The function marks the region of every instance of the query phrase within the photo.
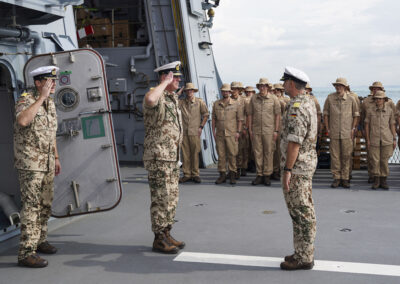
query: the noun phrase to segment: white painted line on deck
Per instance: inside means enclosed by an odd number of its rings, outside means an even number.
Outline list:
[[[279,268],[283,258],[252,256],[234,255],[222,254],[198,253],[190,252],[181,252],[173,261],[204,263],[221,264],[229,265],[250,266],[260,267]],[[396,265],[389,265],[365,263],[345,262],[332,261],[316,260],[313,270],[320,271],[337,272],[348,273],[365,274],[389,276],[396,276],[400,277],[400,266]]]

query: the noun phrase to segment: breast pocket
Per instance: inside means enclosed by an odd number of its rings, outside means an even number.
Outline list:
[[[214,111],[216,111],[216,114],[217,120],[221,121],[225,120],[225,110],[220,108],[218,108]]]
[[[164,105],[165,109],[165,113],[164,120],[168,122],[175,122],[177,119],[177,112],[175,110],[175,105],[171,102],[165,102]]]
[[[48,128],[49,127],[48,122],[47,116],[44,114],[42,114],[38,113],[35,117],[33,127],[36,130],[43,130]]]

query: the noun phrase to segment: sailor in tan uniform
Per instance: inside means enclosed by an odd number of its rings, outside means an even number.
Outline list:
[[[199,91],[191,82],[187,83],[185,88],[186,98],[179,100],[179,105],[182,113],[183,131],[182,154],[182,167],[184,175],[178,182],[183,183],[192,180],[196,183],[201,183],[199,168],[199,154],[201,150],[200,138],[204,127],[209,117],[209,113],[206,104],[201,98],[195,97],[195,93]]]
[[[385,101],[387,101],[387,97],[383,91],[377,91],[373,98],[376,104],[375,108],[371,108],[367,111],[367,115],[365,119],[365,125],[367,144],[371,159],[371,172],[374,178],[372,189],[376,189],[380,187],[387,190],[389,188],[387,184],[387,178],[389,174],[388,160],[392,156],[393,152],[396,147],[396,141],[395,120],[393,110]]]

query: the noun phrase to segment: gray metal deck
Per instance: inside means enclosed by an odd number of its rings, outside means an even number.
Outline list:
[[[58,221],[53,222],[49,238],[60,250],[56,255],[48,256],[49,267],[38,270],[16,267],[17,237],[0,244],[0,283],[326,283],[400,283],[400,277],[316,271],[285,272],[273,267],[262,267],[180,262],[174,261],[175,256],[162,255],[151,252],[153,236],[150,229],[149,194],[145,169],[124,167],[120,170],[124,179],[124,194],[121,204],[112,211],[79,218],[59,228],[55,227]],[[254,178],[254,174],[241,179],[236,186],[225,185],[215,186],[214,181],[217,176],[216,169],[206,169],[200,171],[204,182],[200,185],[190,184],[182,185],[176,224],[173,231],[175,236],[186,241],[187,245],[183,252],[195,252],[253,256],[282,257],[292,252],[292,236],[290,219],[283,198],[279,183],[274,181],[272,187],[251,186],[250,181]],[[372,191],[366,182],[366,171],[353,171],[352,189],[330,189],[330,180],[329,170],[318,170],[315,176],[314,191],[317,219],[316,260],[324,260],[384,264],[400,266],[400,230],[399,226],[400,166],[392,167],[389,191]]]

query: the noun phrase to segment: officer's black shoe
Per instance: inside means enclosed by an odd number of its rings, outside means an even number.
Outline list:
[[[37,254],[33,254],[21,260],[18,260],[18,266],[23,266],[33,268],[42,268],[47,266],[48,264],[47,260],[43,259],[39,256]]]
[[[227,182],[226,181],[226,173],[224,172],[220,172],[220,176],[219,177],[216,181],[215,184],[219,184]]]
[[[255,180],[252,181],[252,185],[258,185],[262,183],[263,183],[263,176],[257,176]]]
[[[371,188],[374,189],[378,189],[380,185],[380,180],[378,176],[375,176],[373,182],[373,184]]]
[[[349,180],[342,180],[341,183],[344,189],[345,188],[350,188],[350,184]]]
[[[271,175],[271,179],[274,180],[278,180],[279,182],[280,178],[280,173],[279,172],[275,172]]]
[[[389,189],[389,187],[387,183],[387,177],[380,177],[380,188],[387,190]]]
[[[236,178],[236,173],[234,172],[230,172],[229,174],[230,180],[230,184],[236,184],[236,181],[235,176]]]
[[[264,176],[264,185],[266,186],[270,186],[271,184],[270,176],[268,175],[269,176]]]
[[[341,185],[341,180],[339,179],[335,179],[331,185],[332,188],[336,188],[340,186],[338,185]]]
[[[55,254],[57,252],[57,248],[53,247],[55,246],[50,245],[48,241],[46,241],[38,245],[37,249],[37,253],[38,252],[45,254]]]
[[[201,180],[199,176],[196,176],[192,178],[195,183],[201,183]]]
[[[238,168],[236,173],[235,176],[236,180],[239,180],[241,175],[241,170],[242,169]]]
[[[185,183],[191,180],[191,177],[185,176],[183,177],[182,177],[179,179],[179,183]]]

